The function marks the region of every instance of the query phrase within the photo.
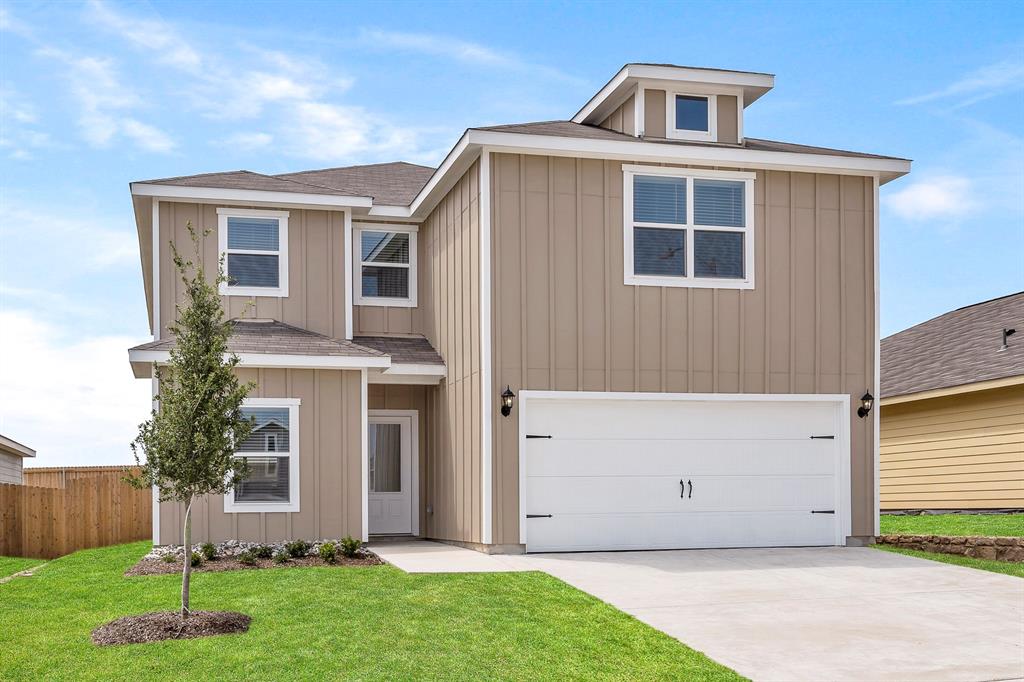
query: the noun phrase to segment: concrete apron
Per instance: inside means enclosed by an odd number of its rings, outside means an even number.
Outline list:
[[[416,541],[372,546],[384,560],[408,572],[479,572],[542,570],[610,604],[755,680],[857,680],[989,681],[1024,678],[1024,580],[866,548],[811,548],[627,552],[498,556],[438,543]]]

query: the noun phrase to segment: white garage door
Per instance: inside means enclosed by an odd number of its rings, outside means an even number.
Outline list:
[[[521,524],[528,552],[835,545],[845,541],[848,499],[840,462],[849,467],[844,422],[843,396],[729,396],[715,400],[689,395],[542,393],[521,392]]]

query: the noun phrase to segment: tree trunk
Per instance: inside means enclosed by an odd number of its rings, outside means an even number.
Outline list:
[[[190,581],[192,558],[191,527],[191,511],[193,499],[191,496],[186,507],[183,536],[184,554],[181,599],[181,618],[183,621],[189,617],[190,613]]]

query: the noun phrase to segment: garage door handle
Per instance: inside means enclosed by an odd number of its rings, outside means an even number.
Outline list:
[[[684,480],[680,479],[679,483],[681,487],[680,496],[681,499],[685,498],[685,485]]]
[[[812,510],[811,513],[814,514],[835,514],[835,510]]]
[[[687,481],[689,488],[688,498],[692,498],[692,488],[693,488],[691,479]]]
[[[552,514],[527,514],[526,517],[527,519],[534,518],[552,518]]]

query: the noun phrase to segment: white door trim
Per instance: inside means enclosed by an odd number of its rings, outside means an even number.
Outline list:
[[[851,469],[850,428],[850,396],[846,394],[736,394],[714,393],[659,393],[572,391],[520,390],[518,397],[519,421],[518,445],[519,487],[519,543],[525,546],[527,542],[527,523],[524,501],[527,480],[526,473],[526,435],[527,415],[532,400],[537,401],[547,399],[604,400],[724,402],[832,402],[835,406],[835,440],[838,453],[836,483],[837,516],[835,544],[841,546],[846,545],[846,538],[852,534],[852,523],[850,481]]]
[[[420,520],[419,489],[420,485],[419,472],[419,450],[418,446],[419,422],[419,410],[369,409],[367,416],[367,428],[373,417],[404,417],[410,419],[410,444],[411,504],[411,527],[413,536],[420,536]],[[365,487],[365,496],[369,495],[367,479]]]

